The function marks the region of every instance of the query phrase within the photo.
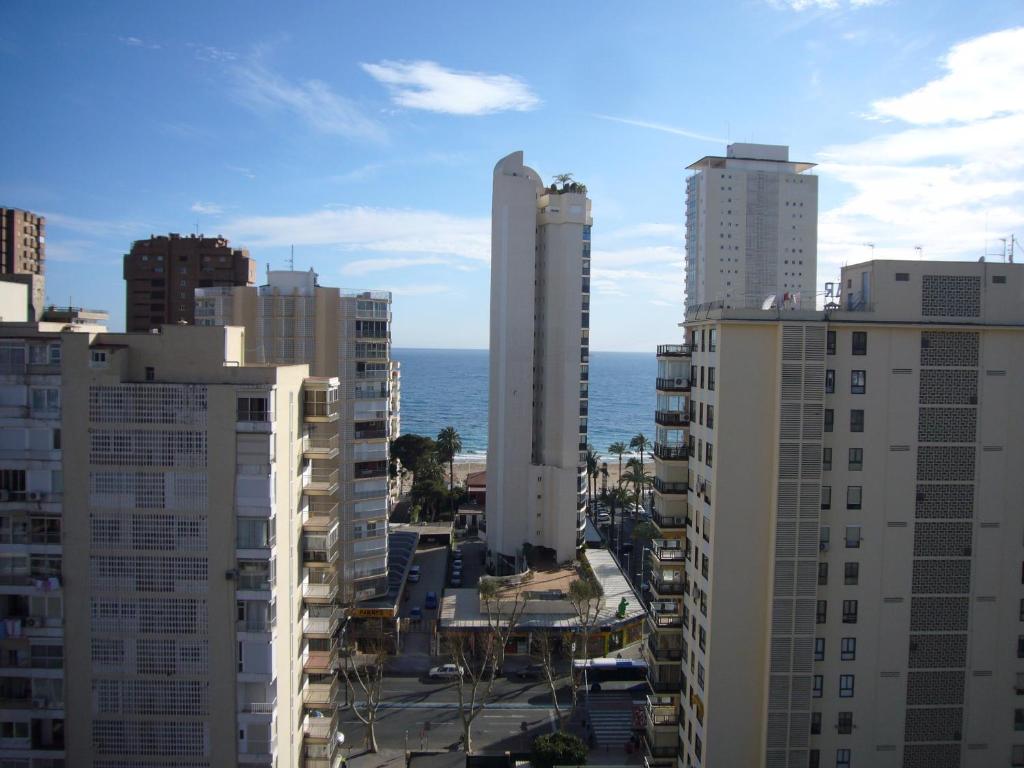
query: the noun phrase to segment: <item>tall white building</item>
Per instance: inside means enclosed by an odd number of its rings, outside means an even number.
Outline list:
[[[390,363],[391,293],[380,291],[345,291],[319,285],[316,273],[309,271],[269,271],[267,285],[254,287],[209,288],[196,290],[196,316],[198,325],[237,325],[245,328],[247,359],[269,364],[308,363],[313,375],[341,379],[337,422],[318,426],[311,439],[322,446],[316,466],[332,467],[339,473],[330,501],[341,524],[340,539],[341,601],[346,604],[387,595],[387,522],[391,501],[388,473],[388,441],[397,425],[398,391],[391,391],[399,376]]]
[[[790,161],[787,146],[733,143],[728,146],[726,156],[706,156],[687,167],[696,172],[687,179],[686,224],[686,311],[716,301],[727,307],[760,307],[769,296],[777,303],[811,309],[815,308],[818,178],[804,172],[814,167],[813,163]]]
[[[1024,267],[1010,264],[897,261],[871,261],[842,269],[843,308],[822,312],[700,307],[686,315],[691,371],[679,766],[791,768],[973,768],[1024,765],[1024,518],[1022,514],[1024,446]]]
[[[487,527],[489,553],[499,573],[514,569],[524,544],[549,548],[560,562],[574,557],[581,535],[586,499],[585,455],[587,439],[591,203],[579,184],[545,187],[537,173],[523,164],[523,152],[515,152],[502,159],[495,167],[493,178]]]

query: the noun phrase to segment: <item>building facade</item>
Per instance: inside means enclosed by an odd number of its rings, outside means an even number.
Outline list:
[[[687,167],[696,172],[687,179],[685,288],[687,312],[701,305],[719,302],[725,307],[761,307],[765,302],[815,309],[818,178],[805,172],[815,164],[790,160],[787,146],[736,143],[728,146],[726,157],[708,155]]]
[[[195,318],[195,289],[202,287],[254,285],[256,274],[255,261],[250,258],[247,250],[232,248],[224,237],[185,236],[173,233],[134,242],[130,252],[124,256],[123,275],[126,282],[126,331],[131,332],[144,332],[161,325],[183,322],[191,324]]]
[[[1022,477],[1024,407],[1016,393],[1024,377],[1024,271],[1021,266],[979,263],[872,261],[842,269],[843,307],[827,312],[702,308],[689,312],[686,322],[692,369],[684,626],[689,649],[683,661],[679,766],[854,766],[956,768],[1024,764],[1024,623]]]
[[[552,550],[559,562],[573,558],[582,536],[586,504],[586,469],[589,339],[590,245],[590,202],[583,187],[576,184],[545,188],[537,173],[523,164],[523,152],[515,152],[500,160],[493,173],[492,227],[487,535],[490,560],[499,573],[517,570],[524,543]]]
[[[46,221],[44,217],[23,210],[8,208],[0,208],[0,281],[24,283],[29,288],[29,313],[33,319],[40,320],[45,302]]]
[[[64,329],[104,331],[103,325],[80,322],[40,322],[0,323],[0,627],[0,765],[60,768],[68,764],[65,751],[66,691],[65,638],[67,630],[65,610],[63,439],[62,434],[62,366]]]
[[[340,378],[337,421],[319,427],[311,439],[324,448],[316,465],[336,474],[331,494],[320,503],[330,503],[339,521],[339,550],[340,600],[346,605],[387,595],[387,524],[392,498],[388,474],[389,438],[396,437],[398,394],[393,388],[399,379],[390,359],[391,293],[380,291],[347,292],[319,285],[314,271],[270,271],[267,285],[257,287],[212,288],[196,290],[196,322],[200,325],[233,325],[245,328],[247,359],[267,364],[307,363],[313,375]]]

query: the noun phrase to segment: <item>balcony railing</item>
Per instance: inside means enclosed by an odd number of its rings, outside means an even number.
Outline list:
[[[325,608],[317,606],[309,606],[302,616],[302,630],[304,635],[310,637],[330,637],[336,632],[340,623],[340,612],[334,608]]]
[[[301,583],[302,595],[303,599],[311,601],[333,601],[337,594],[338,590],[337,573],[332,569],[309,569],[306,573]]]
[[[688,460],[688,447],[685,445],[671,445],[655,443],[654,448],[654,455],[660,459],[665,460]]]
[[[657,346],[657,355],[661,357],[675,357],[690,356],[690,351],[688,345],[682,344],[666,344]]]
[[[269,572],[264,571],[248,572],[242,571],[238,576],[238,585],[236,589],[246,591],[263,591],[271,589]]]
[[[306,421],[336,421],[339,417],[339,406],[337,401],[321,401],[305,400],[303,414]]]
[[[354,432],[354,436],[356,440],[373,439],[378,439],[387,437],[387,426],[375,426],[377,427],[361,428],[356,428]]]
[[[308,673],[328,674],[334,671],[337,659],[337,646],[332,644],[331,649],[321,650],[310,650],[308,647],[303,650],[302,657],[303,669]]]
[[[653,483],[654,489],[658,492],[664,494],[686,494],[688,490],[688,486],[687,482],[669,482],[655,476]]]
[[[688,415],[681,412],[673,411],[658,410],[655,414],[655,422],[660,425],[667,426],[685,426],[689,424],[689,420]]]
[[[686,377],[671,378],[669,377],[658,377],[656,380],[656,389],[664,391],[670,391],[674,392],[687,391],[690,389],[690,380]]]
[[[665,529],[677,529],[685,527],[688,519],[686,516],[672,516],[664,515],[659,511],[656,508],[652,514],[653,521],[658,528]]]
[[[303,732],[306,737],[312,739],[330,741],[334,741],[334,736],[337,725],[337,715],[335,713],[330,717],[307,714],[303,721]]]
[[[312,529],[323,529],[328,527],[338,519],[338,511],[339,505],[336,501],[322,500],[317,497],[311,497],[301,511],[302,525]]]
[[[303,440],[303,453],[306,458],[315,459],[328,459],[336,457],[339,451],[339,438],[337,434],[333,434],[328,436],[314,435],[307,437]]]
[[[670,697],[660,696],[652,697],[648,695],[647,700],[646,712],[648,720],[653,726],[677,726],[679,716],[677,708]]]
[[[303,704],[307,706],[332,706],[336,703],[339,686],[338,676],[333,675],[328,676],[308,678],[302,685],[301,694]]]
[[[660,560],[670,560],[677,561],[686,559],[686,551],[681,540],[671,539],[652,539],[650,551],[652,555]]]
[[[653,579],[650,582],[651,587],[658,595],[680,595],[686,593],[686,584],[684,579],[671,580]]]
[[[331,564],[338,558],[338,536],[337,523],[334,528],[326,533],[304,533],[302,537],[302,559],[305,564]]]
[[[339,471],[337,469],[321,468],[313,467],[309,473],[304,475],[304,479],[303,492],[308,494],[331,495],[337,492],[338,488]]]
[[[353,476],[355,480],[386,477],[388,472],[388,465],[387,461],[369,461],[354,464]]]
[[[682,626],[682,616],[678,614],[656,614],[652,617],[656,626],[661,627],[669,627]]]
[[[250,617],[236,622],[236,627],[238,632],[269,632],[271,629],[271,624],[268,618],[262,617],[258,618],[254,617]]]

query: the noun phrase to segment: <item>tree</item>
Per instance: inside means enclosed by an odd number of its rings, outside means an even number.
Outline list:
[[[644,452],[649,449],[651,445],[647,438],[641,433],[637,433],[630,441],[630,448],[637,450],[639,455],[641,470],[644,468]]]
[[[624,510],[629,500],[629,495],[627,491],[621,487],[617,487],[610,492],[608,496],[610,515],[610,538],[614,539],[616,530],[615,520],[617,507]],[[614,540],[612,543],[614,549]]]
[[[593,503],[596,496],[596,489],[597,485],[596,480],[599,474],[600,468],[600,457],[595,451],[593,446],[588,444],[586,452],[586,462],[588,497],[589,507],[593,510]],[[591,491],[591,485],[593,485],[593,491]]]
[[[419,466],[426,457],[434,457],[436,453],[436,443],[431,437],[409,433],[400,436],[391,441],[390,448],[391,459],[398,461],[413,474],[413,482],[414,484],[419,470]]]
[[[569,584],[568,596],[577,618],[578,640],[576,651],[573,655],[575,659],[590,659],[589,650],[590,637],[600,612],[603,592],[598,582],[591,576],[576,579]],[[572,711],[577,707],[579,689],[584,679],[584,673],[573,665],[571,680],[571,695]],[[589,568],[584,559],[583,564]]]
[[[632,495],[633,499],[636,504],[642,504],[643,498],[643,490],[646,484],[650,481],[651,477],[644,469],[641,461],[635,458],[631,458],[627,463],[627,468],[623,478],[625,482],[632,485],[634,490]]]
[[[348,652],[343,656],[341,668],[345,684],[349,692],[350,707],[358,719],[366,728],[366,749],[373,754],[378,751],[375,729],[378,708],[381,702],[382,684],[387,654],[382,644],[377,643],[369,654],[364,654],[362,664],[357,658],[353,648],[349,645]]]
[[[461,451],[463,447],[459,433],[453,427],[449,426],[441,430],[438,434],[436,442],[438,456],[441,461],[449,464],[449,490],[454,491],[454,458]]]
[[[551,695],[557,723],[560,727],[563,718],[569,714],[562,711],[557,694],[556,651],[554,638],[551,631],[542,630],[532,633],[533,643],[535,654],[542,667],[547,685]]]
[[[573,173],[561,173],[563,174],[558,174],[553,177],[555,183],[564,185],[570,183],[573,178]]]
[[[586,764],[587,756],[587,747],[579,737],[563,731],[540,735],[534,740],[530,760],[532,768],[552,768],[556,766],[578,766]]]
[[[448,499],[448,490],[444,483],[443,472],[434,454],[422,456],[415,469],[413,482],[410,494],[411,502],[420,506],[424,517],[432,521],[437,519],[439,511]]]
[[[619,464],[618,486],[621,487],[622,482],[623,460],[623,456],[628,452],[628,448],[623,442],[615,442],[608,446],[608,451],[610,454],[618,456]]]

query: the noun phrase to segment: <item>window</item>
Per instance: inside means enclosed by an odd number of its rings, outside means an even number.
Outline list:
[[[815,638],[814,651],[814,661],[824,661],[825,649],[825,638]]]
[[[57,388],[32,388],[31,393],[32,411],[58,411],[60,408],[60,390]]]
[[[851,698],[854,696],[855,682],[855,675],[840,675],[839,684],[839,696],[842,698]]]
[[[821,734],[821,727],[822,717],[820,712],[811,712],[811,735],[817,735]]]
[[[813,675],[813,683],[812,698],[822,698],[823,694],[823,675]]]
[[[809,752],[809,757],[808,768],[820,768],[820,750],[816,749],[811,749]]]
[[[849,471],[861,471],[863,467],[863,448],[849,448],[849,454],[848,467]]]
[[[818,600],[816,604],[816,624],[825,624],[827,620],[827,601],[823,600]]]
[[[909,281],[909,273],[901,272],[896,272],[895,275],[895,281],[902,281],[904,282]]]
[[[710,442],[706,444],[705,457],[705,462],[708,467],[712,467],[713,463],[712,456],[713,446]]]
[[[0,723],[0,738],[7,739],[29,739],[29,724],[26,720],[20,722],[6,722]]]
[[[852,354],[856,356],[861,356],[866,355],[867,347],[867,333],[863,331],[856,331],[852,333]]]
[[[844,749],[836,749],[836,768],[851,768],[852,753],[850,749]]]
[[[846,562],[844,565],[844,585],[857,585],[859,582],[859,562]]]
[[[832,468],[832,447],[823,447],[822,470],[825,471],[830,471]]]
[[[715,367],[708,367],[708,377],[707,388],[710,392],[715,390]]]
[[[91,350],[90,367],[97,368],[102,368],[107,367],[108,361],[107,350],[95,350]]]
[[[706,411],[706,425],[709,429],[714,427],[714,406],[708,403]]]
[[[861,509],[862,503],[862,486],[847,486],[847,492],[846,509]]]
[[[852,734],[853,726],[853,712],[839,712],[837,722],[837,730],[839,734],[847,735]]]
[[[858,609],[858,600],[844,600],[842,604],[843,613],[842,618],[842,623],[852,624],[857,623]]]
[[[823,586],[827,585],[828,581],[828,563],[824,562],[820,562],[818,565],[818,585]]]
[[[1024,709],[1015,709],[1014,720],[1014,730],[1019,731],[1024,731]]]
[[[841,638],[841,651],[840,656],[841,660],[845,661],[856,660],[856,638],[850,637]]]
[[[827,369],[825,375],[825,392],[828,394],[832,394],[835,390],[835,369]]]
[[[709,329],[708,347],[708,351],[713,352],[717,350],[717,329],[713,328]]]
[[[829,550],[830,538],[830,526],[825,525],[820,527],[819,532],[819,550],[824,552]]]
[[[861,544],[861,526],[858,525],[846,526],[845,539],[846,548],[859,548]]]
[[[853,370],[851,373],[851,394],[864,394],[866,390],[866,370]]]
[[[992,284],[1006,284],[1006,275],[992,275]]]
[[[145,380],[150,382],[155,380],[155,368],[148,365],[145,369]]]
[[[831,509],[831,487],[823,485],[821,488],[821,509]]]
[[[864,411],[861,409],[852,409],[850,413],[850,431],[857,433],[864,431]]]
[[[237,420],[245,422],[262,422],[269,421],[269,409],[268,398],[264,397],[239,397],[237,401]]]
[[[829,433],[834,431],[834,409],[825,409],[824,414],[824,432]]]
[[[1011,764],[1013,766],[1024,766],[1024,745],[1012,745]]]
[[[1017,658],[1024,658],[1024,635],[1018,636],[1017,654]]]
[[[836,331],[827,331],[827,345],[826,347],[828,355],[836,355]]]

